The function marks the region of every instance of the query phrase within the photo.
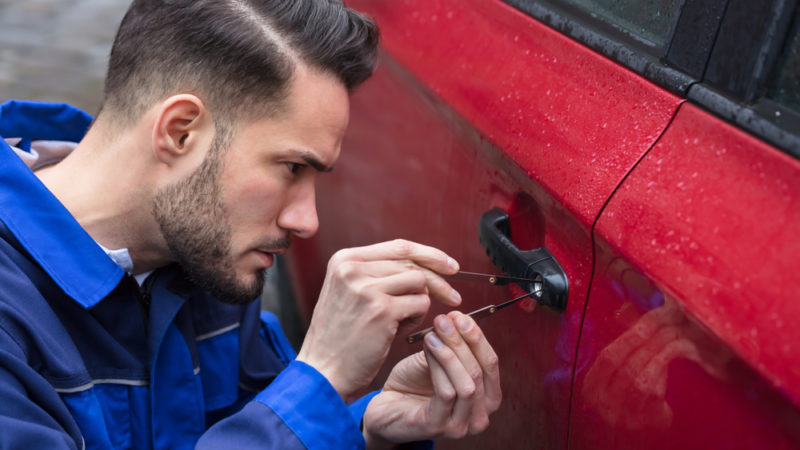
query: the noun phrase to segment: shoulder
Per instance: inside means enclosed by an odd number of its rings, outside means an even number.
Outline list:
[[[65,294],[36,266],[6,241],[0,238],[0,328],[4,334],[4,346],[11,345],[18,347],[20,357],[24,356],[29,365],[45,372],[49,371],[50,362],[60,362],[55,365],[60,367],[65,359],[74,359],[78,353],[71,339],[51,305],[51,301],[61,301]]]

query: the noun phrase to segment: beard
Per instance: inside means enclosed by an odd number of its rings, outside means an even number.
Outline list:
[[[171,253],[192,282],[219,300],[230,304],[244,304],[253,300],[261,294],[266,278],[266,270],[255,272],[251,280],[241,280],[237,277],[234,258],[231,253],[231,225],[227,219],[221,195],[220,176],[222,165],[221,157],[222,153],[216,143],[199,168],[187,178],[160,190],[153,198],[153,213]],[[288,248],[290,239],[286,236],[259,244],[258,248]]]

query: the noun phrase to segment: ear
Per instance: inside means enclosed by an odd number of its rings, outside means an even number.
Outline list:
[[[181,94],[170,97],[162,102],[158,110],[152,133],[153,151],[157,160],[170,166],[177,165],[184,161],[196,160],[202,161],[213,137],[213,124],[210,115],[203,102],[196,96],[189,94]]]

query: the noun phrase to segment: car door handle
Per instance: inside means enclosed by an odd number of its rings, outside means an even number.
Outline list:
[[[493,263],[508,276],[534,280],[530,282],[517,282],[518,286],[528,293],[541,304],[562,313],[566,307],[568,296],[568,279],[563,269],[547,248],[543,247],[531,250],[520,250],[510,239],[511,233],[509,215],[498,207],[488,211],[481,216],[479,224],[479,235],[480,241]]]

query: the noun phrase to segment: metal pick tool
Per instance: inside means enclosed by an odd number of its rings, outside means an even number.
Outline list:
[[[453,275],[444,276],[444,278],[453,280],[476,281],[480,282],[485,281],[490,284],[498,286],[508,284],[512,282],[519,282],[534,283],[536,290],[505,302],[498,305],[489,305],[466,314],[476,320],[481,318],[490,316],[499,310],[507,307],[521,300],[531,296],[536,296],[542,292],[541,278],[533,279],[515,277],[511,277],[503,275],[493,275],[470,272],[459,272]],[[410,345],[421,340],[429,333],[434,330],[434,327],[430,327],[407,336],[406,340]]]

